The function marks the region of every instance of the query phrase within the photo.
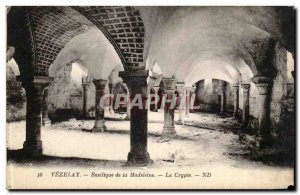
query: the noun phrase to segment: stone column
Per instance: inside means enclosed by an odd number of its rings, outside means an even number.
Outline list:
[[[226,93],[225,82],[221,80],[219,80],[219,89],[218,91],[221,98],[220,105],[220,114],[225,114],[226,110]]]
[[[88,105],[88,88],[90,84],[90,82],[86,82],[82,81],[83,93],[83,106],[82,115],[84,119],[89,118]]]
[[[128,120],[130,120],[130,111],[131,113],[130,108],[130,94],[129,89],[125,83],[124,85],[126,89],[126,94],[127,92],[126,97],[127,97],[126,102],[127,102],[126,111],[127,116],[123,119]]]
[[[119,75],[123,80],[126,84],[129,90],[130,95],[130,99],[133,99],[137,95],[141,95],[142,97],[143,108],[141,109],[137,106],[133,106],[130,112],[130,151],[128,155],[128,164],[146,164],[151,162],[149,154],[147,150],[147,125],[148,119],[147,98],[148,87],[147,82],[147,78],[149,75],[149,70],[132,70],[130,71],[125,71],[119,72]]]
[[[27,102],[26,113],[26,140],[23,145],[24,150],[25,154],[31,157],[38,157],[42,155],[42,146],[41,135],[42,115],[43,97],[44,93],[44,89],[49,85],[52,80],[51,78],[42,76],[34,76],[32,81],[25,80],[22,84],[26,91]]]
[[[241,83],[241,86],[243,90],[243,106],[242,119],[242,123],[245,128],[248,124],[249,120],[249,98],[250,94],[249,96],[250,90],[250,84],[243,83],[242,85]]]
[[[93,81],[92,81],[95,86],[96,90],[95,105],[95,124],[92,130],[92,132],[102,132],[106,131],[106,128],[104,118],[104,108],[101,108],[100,105],[100,101],[102,96],[105,95],[105,88],[107,81],[108,80],[97,79],[93,79]]]
[[[109,84],[109,88],[110,94],[113,96],[111,97],[110,98],[110,104],[109,111],[111,115],[112,115],[116,114],[114,112],[113,106],[115,105],[113,105],[114,97],[114,91],[113,90],[115,86],[114,84]]]
[[[233,116],[236,117],[238,116],[239,102],[239,85],[237,84],[232,86],[233,88],[233,101],[234,109]]]
[[[185,90],[185,117],[189,117],[190,109],[190,99],[191,89],[190,87],[186,87]]]
[[[158,92],[160,88],[159,86],[154,86],[153,88],[155,92],[156,97],[158,94]],[[155,110],[154,108],[153,112],[158,112],[158,103],[155,103]]]
[[[257,99],[258,115],[259,129],[258,133],[260,138],[262,139],[260,145],[262,146],[270,141],[271,136],[270,127],[270,99],[271,95],[272,79],[268,77],[262,76],[255,76],[252,80],[256,85],[258,89],[259,93],[259,95]]]
[[[191,113],[195,112],[193,108],[194,107],[195,99],[194,99],[192,103],[192,97],[195,95],[195,92],[197,88],[194,84],[191,88],[191,91],[189,100],[190,112],[193,112]],[[191,103],[193,106],[191,109]]]
[[[174,96],[175,94],[175,86],[176,82],[175,78],[163,78],[162,81],[164,84],[163,91],[166,96],[167,94],[166,101],[164,107],[164,124],[162,132],[162,137],[170,138],[174,138],[176,135],[176,133],[174,123],[174,114],[175,102],[173,104],[169,101],[175,101]]]
[[[51,121],[48,116],[48,90],[50,89],[46,88],[44,90],[43,102],[42,111],[42,125],[45,126],[51,125]]]
[[[184,123],[182,116],[183,105],[181,105],[182,99],[185,98],[184,93],[184,86],[183,88],[184,83],[180,84],[177,84],[176,86],[180,101],[180,103],[178,109],[179,117],[177,123],[177,124],[181,125],[185,124]]]

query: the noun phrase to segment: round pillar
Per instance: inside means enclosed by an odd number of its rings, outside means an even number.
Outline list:
[[[183,117],[182,118],[183,105],[181,105],[182,103],[183,98],[185,98],[184,95],[184,83],[179,83],[181,84],[177,84],[176,87],[177,91],[179,95],[179,101],[180,99],[179,103],[180,102],[178,109],[179,116],[178,119],[177,124],[182,125],[184,124]]]
[[[155,96],[158,96],[158,92],[160,88],[159,86],[155,86],[153,87],[155,94]],[[158,112],[158,102],[155,103],[155,107],[153,111],[154,112]]]
[[[163,96],[167,98],[165,99],[164,112],[164,124],[162,132],[162,137],[170,138],[174,138],[176,135],[176,133],[174,123],[174,115],[175,101],[174,97],[175,93],[175,86],[176,82],[175,78],[163,78],[162,81],[164,84],[163,91],[165,95]]]
[[[221,88],[219,90],[219,94],[221,98],[220,103],[220,114],[224,114],[226,110],[226,97],[225,90]]]
[[[100,105],[100,101],[103,95],[105,95],[105,88],[107,81],[108,80],[97,79],[93,79],[93,81],[92,81],[95,86],[96,90],[95,105],[95,124],[93,128],[92,127],[92,132],[102,132],[106,131],[106,129],[104,117],[104,106],[103,109]]]
[[[130,95],[130,99],[133,99],[137,95],[141,95],[142,97],[143,108],[141,109],[137,106],[133,106],[130,110],[130,151],[128,154],[128,164],[147,164],[151,162],[149,154],[147,150],[147,125],[148,119],[147,98],[148,87],[147,82],[147,78],[149,75],[149,71],[145,70],[133,70],[131,71],[125,71],[119,72],[119,75],[123,80],[126,84],[129,90]]]
[[[51,121],[48,116],[48,90],[50,89],[46,88],[44,90],[43,100],[42,113],[42,125],[45,126],[51,125]]]
[[[195,96],[195,92],[197,88],[194,84],[191,88],[190,99],[189,104],[190,108],[190,112],[193,112],[191,113],[195,112],[193,108],[194,108],[195,98],[194,99],[192,103],[192,97]]]
[[[128,88],[126,84],[124,84],[124,85],[126,89],[126,95],[127,93],[126,98],[127,96],[126,103],[127,101],[126,110],[126,117],[123,119],[128,120],[130,120],[130,111],[131,113],[130,108],[130,93]]]
[[[42,154],[41,128],[42,122],[42,110],[44,94],[44,89],[49,85],[52,80],[51,78],[42,76],[34,76],[33,81],[24,81],[22,84],[26,91],[27,102],[26,113],[26,139],[23,145],[23,148],[26,155],[30,157],[40,157]]]
[[[258,114],[259,112],[258,116],[259,128],[258,133],[260,141],[260,147],[264,147],[265,145],[269,144],[271,140],[270,121],[270,99],[271,95],[272,79],[264,76],[257,76],[253,78],[253,81],[256,85],[258,89],[259,93],[257,100]]]
[[[83,107],[82,114],[83,118],[89,118],[88,105],[88,88],[90,84],[89,82],[82,82],[83,92]]]
[[[114,84],[109,84],[109,89],[110,93],[112,96],[110,98],[110,104],[109,111],[111,115],[114,115],[115,113],[113,107],[115,106],[113,105],[114,99],[114,91],[113,90],[115,86]]]
[[[190,87],[186,87],[185,90],[185,117],[189,117],[190,109],[190,99],[191,89]]]
[[[233,100],[234,110],[233,115],[234,117],[238,117],[239,101],[239,86],[238,84],[236,85],[231,86],[233,87]]]
[[[243,90],[243,106],[242,119],[242,123],[245,128],[248,125],[250,113],[249,112],[249,100],[250,94],[249,96],[250,92],[250,84],[246,84],[245,83],[241,84],[241,86]]]

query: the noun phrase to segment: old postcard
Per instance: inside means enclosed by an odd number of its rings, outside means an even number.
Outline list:
[[[6,81],[7,189],[155,189],[242,190],[295,189],[295,97],[294,93],[295,79],[295,7],[172,6],[7,6]]]

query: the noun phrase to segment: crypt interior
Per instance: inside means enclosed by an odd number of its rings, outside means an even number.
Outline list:
[[[28,7],[7,7],[7,117],[7,155],[9,163],[22,166],[70,165],[100,167],[143,167],[156,168],[170,166],[182,167],[225,166],[243,170],[254,170],[260,166],[260,171],[277,172],[283,170],[293,170],[295,146],[295,97],[294,93],[295,35],[295,12],[293,7],[140,7],[136,6]],[[148,109],[129,108],[130,99],[126,99],[118,108],[114,107],[117,94],[128,94],[131,98],[136,94],[142,94],[143,102],[147,100],[147,94],[168,95],[175,95],[179,99],[184,97],[184,107],[172,109],[166,106],[162,109],[160,101]],[[97,104],[104,94],[112,94],[107,103],[106,109],[98,109]],[[194,94],[196,110],[188,103]]]

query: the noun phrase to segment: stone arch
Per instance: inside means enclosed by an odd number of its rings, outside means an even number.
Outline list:
[[[26,53],[27,57],[24,69],[29,69],[25,72],[32,72],[33,75],[43,76],[47,76],[47,70],[65,44],[73,37],[86,31],[93,26],[97,26],[104,34],[112,44],[120,57],[125,69],[131,68],[136,69],[143,69],[142,65],[143,59],[144,31],[144,26],[139,11],[132,7],[118,7],[114,6],[112,7],[12,7],[8,15],[8,27],[10,36],[8,39],[9,45],[16,45],[16,49],[20,49],[22,41],[18,36],[26,34],[28,38],[24,44],[28,47],[22,51],[22,54]],[[18,27],[23,27],[16,33],[13,32]],[[17,60],[24,62],[24,59]],[[13,24],[17,21],[18,25]],[[27,67],[30,63],[31,67]]]
[[[123,81],[122,78],[119,77],[119,73],[120,71],[124,71],[124,69],[122,65],[123,64],[118,64],[111,72],[109,76],[108,77],[109,83],[111,84],[115,84]]]
[[[143,55],[144,43],[144,33],[145,31],[143,22],[139,11],[133,7],[125,6],[127,7],[117,6],[87,6],[83,7],[71,7],[81,13],[99,28],[112,44],[116,50],[124,66],[124,70],[133,69],[143,69],[146,67],[142,64],[144,61]]]
[[[71,61],[79,61],[88,69],[89,73],[89,77],[93,79],[102,79],[107,80],[111,72],[117,66],[122,66],[123,71],[124,68],[118,55],[115,50],[111,44],[103,34],[100,30],[95,27],[86,32],[83,33],[72,38],[59,53],[53,63],[49,68],[49,76],[54,77],[57,71],[59,71],[63,66]]]
[[[227,82],[232,84],[234,83],[238,83],[239,79],[239,74],[236,69],[235,69],[230,65],[226,63],[218,61],[213,61],[210,60],[206,61],[202,61],[198,63],[197,61],[193,62],[197,65],[193,65],[188,74],[184,77],[184,81],[186,86],[191,86],[198,81],[204,79],[210,79],[210,78],[214,79],[223,80]],[[209,67],[214,67],[214,69],[213,70]]]
[[[282,42],[281,37],[281,33],[278,22],[282,18],[278,14],[277,10],[271,7],[265,8],[260,8],[254,11],[255,7],[242,7],[240,8],[232,7],[164,7],[159,9],[158,21],[152,44],[152,49],[150,49],[150,58],[154,58],[160,62],[163,67],[171,67],[170,69],[162,72],[171,72],[179,69],[187,58],[192,54],[196,52],[200,55],[206,54],[212,54],[216,56],[225,56],[232,55],[234,60],[241,58],[250,68],[255,76],[256,74],[256,68],[261,60],[258,53],[264,54],[271,39],[276,39]],[[264,62],[260,64],[266,65]]]

